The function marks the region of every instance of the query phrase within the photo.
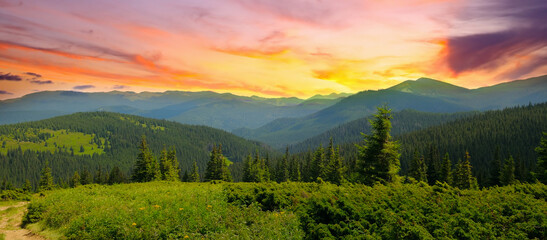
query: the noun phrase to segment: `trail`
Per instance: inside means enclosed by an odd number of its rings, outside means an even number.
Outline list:
[[[28,202],[19,202],[12,205],[0,207],[0,233],[5,234],[5,240],[45,240],[40,236],[36,235],[30,231],[26,229],[21,228],[22,219]]]

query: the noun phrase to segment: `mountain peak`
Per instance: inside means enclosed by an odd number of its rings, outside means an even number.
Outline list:
[[[430,78],[423,77],[415,80],[408,80],[387,89],[403,92],[411,93],[419,95],[428,96],[444,96],[462,93],[469,91],[468,89]]]

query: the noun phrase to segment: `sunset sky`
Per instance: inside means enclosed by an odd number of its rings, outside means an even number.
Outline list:
[[[274,97],[298,96],[303,97],[334,92],[355,92],[371,89],[382,89],[406,80],[426,76],[469,88],[491,85],[501,82],[547,74],[547,1],[543,0],[359,0],[165,0],[159,1],[113,0],[65,1],[43,0],[0,0],[0,99],[15,98],[32,92],[48,90],[105,91],[164,91],[169,90],[230,92],[235,94]]]

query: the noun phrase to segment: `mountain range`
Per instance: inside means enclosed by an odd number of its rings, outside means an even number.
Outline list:
[[[539,103],[547,101],[547,75],[516,81],[475,89],[467,89],[439,81],[427,78],[406,81],[387,89],[375,91],[363,91],[345,98],[333,105],[319,111],[303,117],[285,118],[277,119],[258,128],[243,128],[232,131],[237,135],[247,138],[264,142],[278,148],[288,144],[294,144],[324,132],[341,124],[371,115],[375,111],[377,106],[386,104],[395,111],[406,109],[412,109],[425,112],[440,113],[447,113],[491,110],[532,103]]]
[[[37,120],[78,112],[103,111],[123,113],[152,118],[169,120],[187,124],[203,125],[225,130],[245,138],[260,141],[280,149],[287,144],[295,144],[345,123],[369,116],[376,111],[377,106],[386,104],[395,111],[407,109],[433,113],[449,113],[490,110],[547,101],[547,75],[538,77],[514,81],[476,89],[468,89],[437,80],[426,78],[405,81],[392,87],[376,91],[369,90],[350,95],[346,93],[325,95],[317,95],[307,99],[292,98],[271,98],[238,96],[230,93],[169,91],[161,93],[145,92],[139,93],[118,91],[90,93],[67,91],[50,91],[33,93],[20,98],[0,101],[0,124],[5,124]]]

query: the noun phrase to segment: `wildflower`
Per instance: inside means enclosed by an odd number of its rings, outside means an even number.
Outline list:
[[[134,221],[132,224],[132,226],[136,226],[137,225]]]
[[[154,205],[155,208],[160,208],[160,206],[158,205]]]
[[[212,208],[212,206],[211,205],[207,205],[207,208]]]
[[[179,210],[184,210],[184,208],[179,208]]]
[[[189,238],[189,236],[187,235],[185,235],[184,238]]]
[[[281,211],[280,214],[284,214],[284,211]]]
[[[145,208],[146,207],[143,207],[139,208],[139,210],[144,210]]]
[[[276,213],[274,213],[274,216],[277,217],[279,215]]]

